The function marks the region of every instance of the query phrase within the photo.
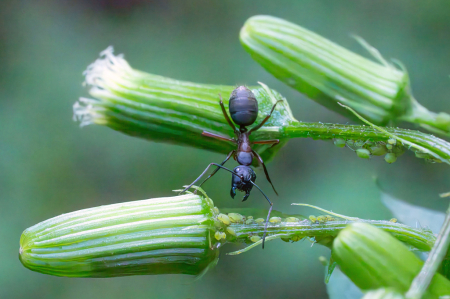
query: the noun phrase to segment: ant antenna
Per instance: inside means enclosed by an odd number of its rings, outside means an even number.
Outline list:
[[[250,183],[256,187],[263,195],[266,198],[270,205],[270,208],[267,217],[265,225],[264,233],[263,236],[262,247],[264,250],[264,245],[267,232],[267,228],[271,212],[273,208],[273,204],[260,188],[254,183],[251,180]]]

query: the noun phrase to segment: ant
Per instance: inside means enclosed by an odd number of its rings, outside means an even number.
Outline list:
[[[271,116],[278,102],[282,102],[282,100],[277,101],[273,106],[269,114],[265,117],[261,123],[248,130],[246,127],[252,125],[256,120],[258,113],[258,103],[255,96],[251,90],[244,86],[240,86],[232,91],[229,101],[229,110],[232,120],[240,127],[237,129],[227,114],[221,95],[219,93],[221,109],[226,120],[233,130],[237,138],[231,138],[205,131],[201,135],[209,137],[231,142],[237,145],[237,149],[230,151],[225,160],[220,164],[214,163],[210,163],[201,175],[192,183],[181,192],[182,193],[189,189],[193,185],[206,173],[211,166],[217,166],[213,173],[206,178],[200,185],[201,186],[221,168],[232,173],[232,184],[230,194],[233,199],[236,194],[236,189],[245,192],[242,202],[247,200],[254,185],[261,192],[269,203],[270,207],[265,225],[262,247],[264,248],[264,243],[267,231],[267,227],[273,204],[258,186],[254,183],[256,179],[256,175],[254,171],[250,166],[255,156],[258,160],[260,164],[262,164],[266,177],[276,194],[278,194],[273,185],[263,160],[251,147],[252,144],[271,144],[273,146],[279,143],[279,139],[258,141],[250,142],[249,137],[251,133],[261,128]],[[231,170],[223,166],[232,156],[240,165]]]

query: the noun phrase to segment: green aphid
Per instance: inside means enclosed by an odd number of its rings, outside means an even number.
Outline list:
[[[303,238],[298,235],[295,235],[291,237],[291,239],[294,243],[295,242],[302,240]]]
[[[236,236],[236,232],[231,227],[227,227],[226,231],[231,235],[234,236]]]
[[[215,239],[219,241],[223,239],[226,239],[226,234],[223,232],[216,231],[215,234]]]
[[[386,144],[386,148],[390,150],[394,147],[393,146],[392,144]]]
[[[395,218],[393,218],[388,221],[395,223],[396,223],[399,221]]]
[[[256,242],[260,241],[261,239],[262,238],[256,235],[255,235],[251,237],[250,236],[250,240],[255,243]]]
[[[433,163],[441,163],[443,162],[439,159],[437,159],[433,157],[434,158],[429,158],[425,159],[426,162]]]
[[[343,139],[337,138],[339,139],[334,139],[334,144],[335,146],[340,148],[345,147],[346,143],[347,142]]]
[[[325,215],[327,221],[335,221],[338,220],[330,215]]]
[[[387,144],[396,145],[397,141],[397,140],[393,138],[389,138],[387,142],[389,143]]]
[[[387,153],[384,158],[385,161],[390,164],[395,162],[397,159],[396,155],[393,153]]]
[[[314,215],[311,215],[308,217],[312,223],[316,223],[317,219]]]
[[[393,153],[397,156],[395,157],[399,157],[404,154],[405,150],[405,147],[401,146],[397,146],[399,145],[395,146],[392,150],[392,154]]]
[[[227,215],[220,213],[222,214],[220,214],[217,216],[218,220],[222,222],[222,223],[226,225],[230,225],[231,223],[230,219]]]
[[[258,218],[254,220],[256,221],[255,222],[259,224],[263,223],[266,221],[262,218]]]
[[[291,238],[289,237],[280,237],[281,240],[285,242],[290,242],[291,240]]]
[[[250,225],[248,224],[253,224],[255,221],[252,219],[247,219],[245,223],[245,224]]]
[[[294,217],[287,217],[285,220],[285,222],[299,222],[300,220],[298,218]]]
[[[317,221],[320,223],[324,223],[327,222],[327,217],[323,215],[317,217]]]
[[[279,217],[271,217],[269,220],[270,223],[276,224],[281,223],[281,218]]]
[[[366,149],[357,149],[356,152],[358,156],[359,157],[365,159],[369,159],[370,157],[370,151]]]
[[[385,145],[380,145],[382,144],[370,147],[370,151],[372,155],[377,156],[381,156],[387,153],[387,149]]]
[[[319,261],[323,266],[327,266],[328,264],[328,259],[324,256],[319,256]]]
[[[355,145],[355,141],[353,140],[347,140],[346,143],[349,147],[351,147]]]
[[[253,216],[249,216],[248,215],[247,220],[252,220],[253,218]]]
[[[231,222],[236,223],[240,223],[244,222],[245,218],[243,215],[236,213],[228,213],[228,216]]]
[[[358,140],[354,142],[354,145],[358,147],[361,147],[365,145],[366,143],[366,141],[362,140]]]
[[[216,207],[214,207],[213,210],[215,213],[215,214],[219,214],[219,209]]]
[[[427,153],[419,152],[421,151],[417,151],[416,150],[415,155],[417,158],[421,158],[428,159],[433,157]]]

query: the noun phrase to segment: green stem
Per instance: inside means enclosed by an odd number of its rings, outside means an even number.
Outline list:
[[[417,299],[421,298],[426,291],[431,281],[444,258],[445,257],[450,244],[450,206],[447,211],[445,220],[440,232],[436,240],[435,244],[430,253],[419,274],[416,276],[411,285],[410,288],[406,294],[406,298],[413,299]]]
[[[276,224],[269,224],[267,230],[269,236],[276,235],[278,238],[283,237],[287,239],[291,239],[299,240],[305,238],[312,238],[317,242],[327,246],[331,244],[332,239],[336,237],[340,231],[350,224],[358,222],[368,223],[390,233],[398,239],[420,250],[426,251],[430,251],[435,241],[434,235],[426,231],[422,231],[415,229],[403,224],[379,220],[361,220],[355,221],[332,221],[322,224],[312,224],[308,219],[298,223],[287,222],[283,222]],[[254,235],[262,236],[264,232],[264,224],[232,224],[228,226],[234,230],[236,236],[229,241],[233,242],[237,242],[241,241],[248,242],[249,238]]]

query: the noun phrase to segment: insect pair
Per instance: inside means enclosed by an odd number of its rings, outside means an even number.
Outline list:
[[[233,174],[230,194],[233,199],[236,194],[236,189],[245,193],[243,201],[247,200],[254,185],[261,192],[269,203],[270,207],[265,225],[262,247],[264,248],[264,243],[267,231],[267,226],[273,206],[273,204],[260,188],[255,184],[256,176],[255,171],[250,167],[255,156],[263,167],[267,179],[272,186],[274,192],[278,195],[272,183],[263,160],[258,153],[251,148],[251,144],[270,144],[275,145],[279,143],[279,139],[270,140],[256,141],[250,142],[249,136],[253,132],[261,128],[271,116],[279,100],[274,104],[269,114],[265,117],[261,123],[248,130],[246,127],[251,125],[255,122],[258,115],[258,103],[252,91],[244,86],[238,86],[231,94],[229,102],[229,110],[233,123],[229,118],[220,95],[220,107],[227,122],[232,128],[235,134],[235,139],[205,131],[201,132],[203,136],[214,138],[231,142],[237,145],[237,149],[230,151],[225,160],[220,164],[214,163],[210,163],[199,177],[181,192],[182,193],[189,189],[193,185],[208,171],[211,166],[218,167],[199,185],[201,186],[221,168]],[[240,165],[231,170],[223,166],[232,156]],[[233,122],[240,127],[236,128]]]

